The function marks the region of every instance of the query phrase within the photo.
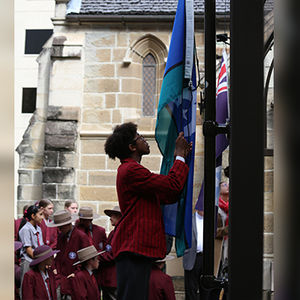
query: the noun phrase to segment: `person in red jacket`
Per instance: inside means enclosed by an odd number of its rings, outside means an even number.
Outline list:
[[[113,229],[108,236],[106,248],[107,251],[100,255],[99,258],[100,262],[99,266],[100,276],[101,289],[103,294],[103,300],[117,300],[117,279],[115,262],[112,254],[111,247],[111,243],[114,233],[114,229]],[[104,212],[106,215],[110,217],[111,224],[114,228],[121,218],[122,215],[119,206],[116,206],[112,209],[105,209]]]
[[[86,234],[72,225],[72,222],[77,219],[77,215],[71,215],[70,211],[64,210],[55,212],[53,216],[53,221],[48,225],[51,227],[58,227],[61,233],[58,235],[57,244],[57,249],[60,251],[55,258],[54,262],[55,266],[56,279],[59,285],[58,290],[58,294],[65,295],[66,299],[71,293],[70,283],[68,277],[74,273],[76,269],[73,265],[78,259],[77,255],[77,251],[90,245],[91,244]]]
[[[100,218],[100,215],[93,213],[93,209],[90,207],[80,207],[78,215],[79,219],[76,223],[76,227],[87,235],[91,242],[96,248],[96,249],[101,251],[105,249],[106,244],[107,240],[105,229],[103,227],[96,225],[92,223],[93,219],[97,219]]]
[[[142,156],[150,154],[150,148],[144,137],[137,133],[137,125],[130,122],[115,127],[113,133],[107,139],[105,145],[105,151],[111,159],[120,158],[121,164],[118,169],[116,185],[119,204],[122,213],[122,217],[116,226],[114,236],[112,240],[112,251],[116,260],[118,293],[117,299],[128,300],[136,299],[143,300],[148,298],[149,279],[153,260],[166,257],[166,241],[161,209],[160,205],[174,203],[178,200],[187,178],[189,168],[185,162],[185,158],[191,150],[191,145],[184,139],[183,132],[179,133],[175,145],[175,162],[167,175],[159,175],[151,172],[140,164]]]
[[[100,294],[97,282],[95,277],[93,273],[94,270],[98,269],[99,263],[98,256],[102,252],[98,252],[92,244],[91,246],[81,249],[77,253],[79,261],[73,265],[81,264],[81,270],[75,272],[75,275],[70,280],[72,288],[72,292],[71,296],[72,300],[100,300]]]
[[[165,265],[165,261],[173,259],[175,257],[167,255],[163,260],[159,260],[154,263],[153,263],[150,277],[149,286],[149,295],[148,299],[151,300],[176,300],[174,288],[172,280],[170,276],[166,274],[162,271],[164,269]]]
[[[23,217],[16,219],[14,219],[14,240],[17,241],[19,240],[18,234],[20,226],[21,223],[24,218],[24,217],[26,214],[27,210],[29,206],[30,205],[25,205],[23,208]]]
[[[53,300],[57,300],[55,281],[55,277],[51,268],[53,261],[53,255],[59,252],[59,250],[52,250],[48,245],[43,245],[38,247],[34,251],[34,258],[30,264],[31,270],[25,273],[22,286],[22,300],[27,300],[40,299],[47,300],[45,299]]]
[[[93,219],[97,219],[100,218],[100,215],[93,213],[93,209],[90,207],[81,207],[79,210],[78,214],[79,220],[77,221],[75,226],[84,233],[86,234],[89,239],[91,244],[94,245],[97,250],[101,251],[105,249],[107,241],[106,233],[104,228],[100,226],[96,225],[92,223]],[[95,274],[99,287],[100,288],[101,283],[100,272],[96,271]]]
[[[15,282],[15,300],[19,300],[20,299],[20,295],[19,291],[21,282],[21,275],[20,262],[17,256],[17,251],[22,248],[22,243],[19,241],[14,241],[15,262],[15,266],[14,271],[15,279],[14,284]]]
[[[49,217],[53,215],[53,210],[54,206],[52,202],[51,201],[46,199],[41,199],[43,200],[39,201],[39,206],[43,208],[43,212],[44,218],[41,223],[40,226],[42,231],[44,244],[49,246],[53,249],[56,249],[57,241],[57,228],[47,226],[52,222],[53,222]]]

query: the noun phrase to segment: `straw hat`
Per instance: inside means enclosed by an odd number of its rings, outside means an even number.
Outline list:
[[[174,259],[175,257],[171,255],[166,255],[165,258],[157,260],[154,262],[157,263],[169,261]]]
[[[46,245],[43,245],[36,248],[33,253],[34,257],[34,258],[30,263],[30,267],[32,267],[38,264],[52,256],[57,253],[61,251],[59,250],[52,250],[52,248]]]
[[[93,209],[90,207],[82,207],[79,209],[78,216],[81,219],[87,219],[91,220],[95,219],[100,218],[100,215],[93,213]]]
[[[78,258],[78,262],[74,263],[73,266],[74,266],[88,260],[101,254],[105,252],[105,250],[100,252],[97,251],[94,245],[92,245],[85,248],[81,249],[77,251]]]
[[[66,210],[62,210],[55,212],[53,215],[53,222],[52,222],[46,225],[49,227],[57,227],[69,224],[79,218],[75,215]]]
[[[118,214],[122,215],[121,210],[120,212],[120,208],[119,206],[115,206],[112,210],[108,209],[104,210],[104,213],[110,217],[111,217],[112,214]]]

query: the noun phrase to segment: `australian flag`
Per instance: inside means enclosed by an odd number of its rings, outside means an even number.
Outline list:
[[[216,122],[219,124],[225,124],[229,119],[228,85],[227,68],[227,55],[225,49],[223,51],[220,70],[217,83],[216,100]],[[216,181],[215,200],[215,204],[218,208],[219,196],[219,184],[221,180],[222,160],[222,153],[227,147],[229,143],[227,138],[225,134],[220,134],[216,136]],[[199,210],[203,210],[204,196],[203,188],[205,188],[203,182],[199,195],[197,203],[195,208]]]

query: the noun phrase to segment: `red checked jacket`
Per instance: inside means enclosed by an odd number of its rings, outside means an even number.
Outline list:
[[[175,300],[175,293],[173,283],[171,277],[166,274],[160,270],[160,269],[155,266],[153,266],[151,272],[149,283],[149,291],[148,300]]]
[[[22,287],[22,299],[25,300],[42,300],[49,299],[45,284],[42,277],[41,273],[38,271],[32,269],[25,273],[23,280]],[[57,299],[56,292],[55,280],[53,272],[50,270],[48,270],[49,280],[50,280],[51,294],[52,300],[56,300]]]
[[[117,180],[116,184],[120,208],[122,213],[122,217],[116,226],[114,236],[112,242],[112,247],[115,258],[122,252],[130,252],[153,258],[163,258],[166,254],[166,247],[164,227],[160,205],[161,203],[168,204],[176,202],[180,193],[184,186],[188,173],[188,165],[177,159],[170,170],[168,175],[160,175],[152,173],[147,169],[131,158],[121,160],[121,164],[118,169]]]

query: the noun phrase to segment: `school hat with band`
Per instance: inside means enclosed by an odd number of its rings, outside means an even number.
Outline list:
[[[61,251],[59,250],[52,250],[52,248],[47,245],[43,245],[36,248],[35,248],[33,253],[34,257],[33,259],[30,263],[30,267],[32,267],[38,264],[52,256],[57,253]]]
[[[115,206],[114,208],[110,210],[111,209],[106,209],[105,208],[104,213],[110,217],[111,217],[112,214],[120,214],[120,215],[122,214],[120,210],[120,207],[119,206]]]
[[[72,265],[74,266],[81,263],[86,261],[99,255],[107,251],[104,251],[106,250],[99,252],[97,251],[94,245],[92,245],[85,248],[81,249],[77,251],[78,258],[78,262],[77,262]]]
[[[69,211],[65,210],[61,210],[59,211],[58,211],[53,214],[53,218],[51,219],[54,221],[46,225],[49,227],[57,227],[69,224],[73,222],[78,219],[78,216],[70,213]]]
[[[81,219],[86,219],[91,220],[100,218],[100,215],[93,213],[93,209],[90,207],[82,207],[79,209],[78,216]]]
[[[155,263],[157,263],[169,261],[174,259],[175,257],[171,255],[166,255],[165,258],[156,260]]]

